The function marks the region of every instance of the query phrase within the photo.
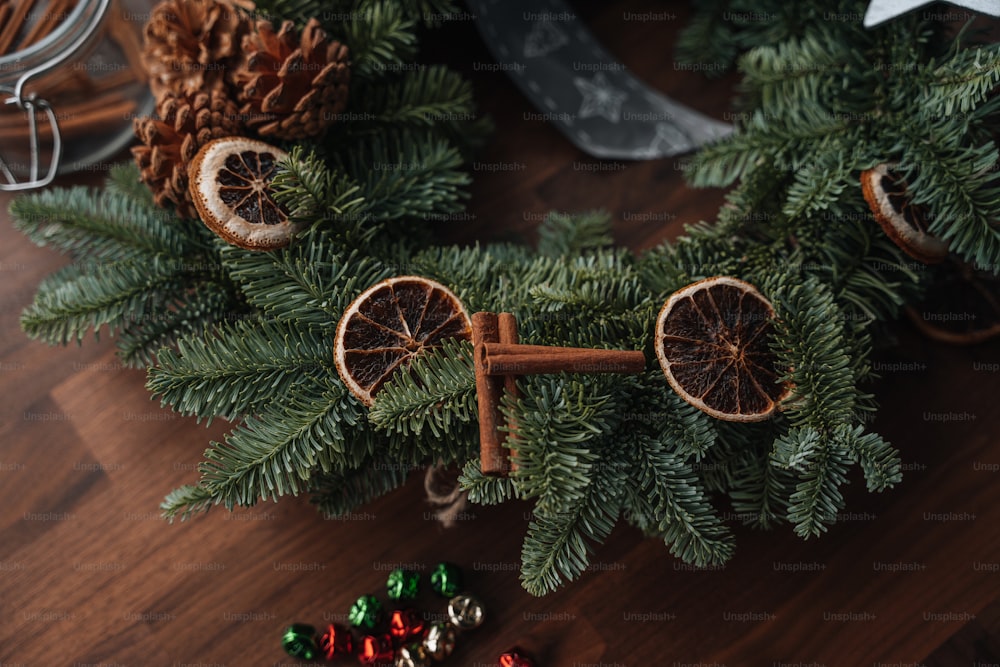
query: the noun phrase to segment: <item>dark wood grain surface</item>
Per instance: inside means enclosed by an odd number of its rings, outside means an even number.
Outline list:
[[[1000,344],[950,349],[924,340],[903,323],[894,328],[895,345],[879,353],[876,366],[884,377],[872,388],[882,405],[875,427],[904,453],[905,479],[893,492],[870,496],[856,474],[848,490],[848,511],[824,538],[802,541],[785,529],[765,534],[737,527],[738,553],[726,568],[699,572],[672,559],[664,545],[622,525],[595,554],[591,570],[564,590],[542,599],[529,597],[518,584],[519,549],[529,506],[471,507],[456,527],[445,531],[431,518],[419,480],[339,521],[322,520],[303,497],[228,513],[217,510],[182,525],[166,525],[156,507],[166,492],[197,477],[194,469],[208,440],[221,437],[226,424],[198,425],[150,402],[141,371],[121,369],[108,341],[51,349],[22,335],[17,320],[39,280],[63,261],[15,233],[5,211],[0,220],[0,664],[43,666],[291,665],[278,640],[286,623],[340,621],[358,594],[382,591],[388,571],[400,564],[426,572],[438,561],[451,560],[464,566],[468,587],[485,599],[491,617],[483,628],[466,636],[447,665],[486,667],[510,644],[530,646],[547,667],[600,667],[781,665],[986,667],[1000,661]],[[545,210],[603,207],[615,214],[615,240],[639,250],[681,232],[682,224],[712,217],[722,196],[684,187],[675,160],[595,166],[551,128],[523,117],[529,106],[502,74],[475,71],[474,63],[489,61],[470,24],[455,22],[438,37],[432,53],[470,72],[485,110],[494,115],[499,130],[476,164],[471,220],[443,223],[443,236],[463,243],[478,238],[531,238]],[[652,86],[721,118],[731,96],[732,79],[709,81],[672,67],[671,48],[681,18],[646,22],[626,20],[626,11],[663,10],[663,4],[631,2],[602,7],[586,2],[581,10],[607,47]],[[418,606],[437,612],[443,604],[425,593]]]

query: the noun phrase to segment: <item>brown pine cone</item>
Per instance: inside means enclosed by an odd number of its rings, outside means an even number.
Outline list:
[[[242,39],[251,29],[250,19],[235,6],[246,7],[245,0],[163,0],[153,10],[145,28],[143,62],[150,76],[152,91],[158,101],[168,90],[178,95],[193,94],[210,88],[223,79],[224,69],[236,61]]]
[[[158,118],[150,117],[135,119],[135,133],[143,144],[132,148],[133,156],[140,170],[140,180],[150,187],[157,205],[164,207],[170,203],[174,204],[179,215],[194,218],[197,214],[188,191],[188,166],[200,147],[212,139],[242,134],[244,129],[235,104],[220,86],[210,91],[187,95],[166,92],[157,105]]]
[[[232,79],[247,126],[263,136],[294,140],[321,135],[346,107],[350,74],[347,47],[336,41],[330,41],[316,19],[310,19],[299,38],[291,21],[284,22],[277,34],[270,22],[258,19],[255,31],[243,38],[244,57],[238,67],[234,69]]]

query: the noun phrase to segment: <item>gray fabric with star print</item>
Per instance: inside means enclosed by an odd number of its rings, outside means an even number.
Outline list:
[[[541,112],[525,116],[552,122],[577,146],[595,157],[619,159],[652,159],[684,153],[731,132],[731,126],[683,106],[645,85],[605,51],[566,5],[558,0],[467,0],[486,43],[496,59],[496,68],[506,72]]]
[[[916,9],[932,4],[930,0],[871,0],[864,16],[864,27],[871,27]],[[986,14],[993,16],[1000,16],[1000,0],[956,0],[947,4],[954,6],[966,8],[974,12]],[[938,7],[935,11],[928,11],[924,13],[940,16],[945,15],[946,20],[967,21],[969,17],[953,11],[949,8]],[[953,19],[947,15],[954,15]]]

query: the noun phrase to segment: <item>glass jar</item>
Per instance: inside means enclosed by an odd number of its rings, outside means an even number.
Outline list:
[[[93,168],[122,149],[133,138],[133,118],[152,114],[154,106],[141,60],[142,32],[153,3],[149,0],[79,0],[61,14],[45,14],[65,4],[40,0],[14,0],[18,2],[32,2],[32,10],[27,11],[22,34],[30,33],[34,24],[43,20],[58,23],[43,39],[0,57],[0,190],[19,190],[46,185],[58,174]]]

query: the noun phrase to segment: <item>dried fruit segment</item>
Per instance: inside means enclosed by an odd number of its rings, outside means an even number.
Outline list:
[[[883,163],[861,173],[861,180],[863,195],[873,213],[876,220],[888,237],[908,255],[926,264],[931,264],[943,261],[948,255],[948,244],[927,232],[926,212],[923,208],[913,205],[905,184],[892,170],[888,164]]]
[[[663,307],[657,320],[656,352],[665,375],[672,388],[685,400],[713,417],[729,421],[751,422],[767,419],[789,392],[789,386],[779,382],[776,354],[769,347],[775,316],[774,308],[751,284],[729,277],[714,277],[692,284],[673,294]]]
[[[203,222],[229,243],[251,250],[272,250],[287,245],[300,227],[290,221],[287,213],[273,198],[270,185],[276,173],[279,160],[286,156],[285,152],[264,142],[238,137],[227,137],[209,142],[202,147],[192,161],[189,177],[191,197]]]
[[[346,310],[338,326],[334,354],[339,374],[350,391],[367,405],[371,405],[377,393],[397,370],[426,348],[436,347],[449,338],[469,339],[471,335],[471,321],[459,299],[444,285],[419,276],[403,276],[380,282],[362,293]]]

